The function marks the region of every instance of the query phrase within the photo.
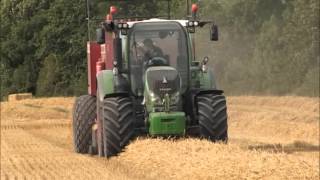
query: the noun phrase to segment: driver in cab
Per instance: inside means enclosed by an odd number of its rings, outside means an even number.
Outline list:
[[[144,60],[147,61],[153,58],[154,57],[163,57],[163,53],[161,49],[161,48],[158,47],[154,45],[153,41],[150,39],[146,39],[143,41],[144,47],[143,46],[144,52]]]
[[[146,68],[144,69],[146,69],[151,66],[159,66],[163,65],[165,66],[169,65],[168,58],[168,57],[164,55],[162,49],[154,45],[153,41],[150,39],[145,39],[143,42],[143,53],[144,51],[143,59],[144,65]]]

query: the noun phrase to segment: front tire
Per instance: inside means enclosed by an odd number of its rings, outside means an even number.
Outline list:
[[[73,132],[74,148],[77,153],[88,153],[90,145],[91,145],[92,137],[92,126],[96,117],[96,98],[93,96],[88,95],[84,95],[77,98],[76,98],[73,110],[73,123],[72,121],[73,128]]]
[[[111,98],[106,98],[103,103],[103,134],[104,154],[106,157],[110,157],[116,155],[121,152],[123,148],[127,145],[132,138],[134,134],[134,122],[133,105],[131,99],[128,97],[113,97]]]
[[[200,136],[208,139],[214,142],[219,141],[227,142],[228,138],[227,112],[226,101],[225,96],[221,95],[205,94],[207,95],[201,95],[197,97],[198,107],[198,115],[200,130]]]

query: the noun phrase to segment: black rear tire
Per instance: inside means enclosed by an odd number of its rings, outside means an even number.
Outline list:
[[[73,132],[74,148],[77,153],[88,153],[90,145],[91,145],[92,137],[92,126],[96,117],[96,98],[93,96],[88,95],[84,95],[77,98],[76,98],[73,110]]]
[[[205,94],[207,95],[201,95],[197,97],[198,107],[198,117],[200,129],[200,136],[208,139],[214,142],[219,141],[227,142],[228,138],[227,112],[226,101],[225,96],[221,95]]]
[[[103,103],[103,134],[104,154],[106,157],[110,157],[116,155],[121,152],[123,148],[127,145],[132,138],[134,134],[134,122],[133,105],[131,99],[128,97],[113,97],[111,98],[106,98]]]

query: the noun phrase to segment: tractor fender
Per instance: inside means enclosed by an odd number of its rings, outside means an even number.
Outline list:
[[[206,72],[199,72],[200,88],[201,89],[215,89],[217,88],[215,80],[214,74],[211,68],[208,68]]]
[[[197,91],[198,92],[194,95],[198,96],[200,95],[209,94],[220,95],[224,93],[224,91],[223,90],[213,89],[204,89]]]
[[[112,70],[103,70],[97,73],[97,90],[98,96],[100,101],[103,101],[104,97],[109,94],[113,94],[114,92],[114,85],[113,81],[114,77],[113,72]]]
[[[103,70],[97,73],[97,85],[99,96],[99,100],[102,101],[107,97],[125,96],[129,96],[130,87],[128,82],[126,78],[122,75],[121,74],[117,75],[114,75],[112,70]]]

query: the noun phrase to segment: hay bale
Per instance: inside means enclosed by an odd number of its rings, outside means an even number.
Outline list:
[[[32,97],[32,93],[20,93],[18,94],[10,94],[8,97],[8,101],[17,101],[27,99],[31,99]]]

